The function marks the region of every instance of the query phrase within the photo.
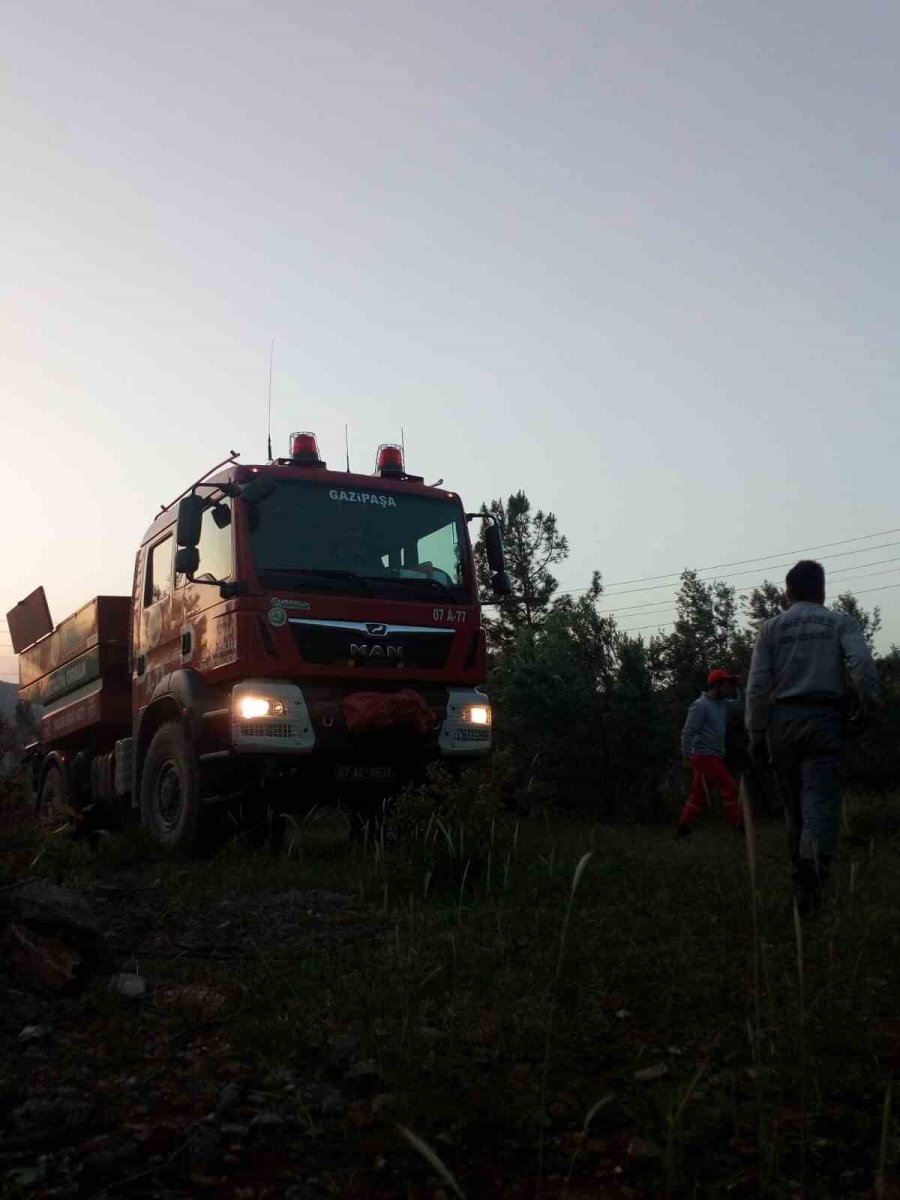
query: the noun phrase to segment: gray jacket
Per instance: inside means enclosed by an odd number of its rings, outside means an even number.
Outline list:
[[[715,701],[704,691],[690,707],[682,732],[681,744],[683,757],[694,755],[710,755],[721,758],[725,756],[725,739],[729,715],[742,702],[735,700]]]
[[[843,699],[845,666],[849,671],[851,682],[862,705],[866,706],[877,698],[877,677],[871,652],[858,623],[847,615],[810,602],[795,602],[787,611],[765,621],[758,634],[750,669],[746,694],[746,726],[751,733],[763,732],[767,729],[769,704],[781,702],[797,702],[835,704]]]

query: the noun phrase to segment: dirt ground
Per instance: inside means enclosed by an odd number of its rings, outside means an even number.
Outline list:
[[[238,987],[234,975],[249,967],[263,980],[266,966],[284,952],[307,953],[382,934],[379,920],[345,894],[319,889],[266,887],[238,896],[173,903],[180,873],[155,880],[145,866],[102,871],[74,887],[37,874],[8,874],[0,886],[0,1064],[0,1197],[58,1198],[223,1196],[243,1200],[273,1196],[299,1199],[352,1193],[353,1164],[347,1162],[346,1121],[374,1129],[389,1106],[377,1070],[364,1060],[357,1038],[335,1031],[306,1069],[279,1067],[262,1072],[257,1047],[241,1045],[239,1009],[252,1001],[244,978]],[[16,831],[4,839],[5,866],[17,852]],[[18,867],[25,865],[32,848],[20,848]]]

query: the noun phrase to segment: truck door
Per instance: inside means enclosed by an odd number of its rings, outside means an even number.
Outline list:
[[[135,709],[148,704],[161,679],[180,665],[181,594],[175,592],[173,575],[174,561],[174,537],[171,529],[148,545],[144,554],[142,586],[138,598],[140,602],[140,618],[135,622],[136,642],[133,655],[133,684]]]
[[[182,599],[181,664],[205,672],[234,663],[237,657],[236,616],[233,603],[222,599],[218,589],[211,581],[230,581],[234,574],[233,523],[231,500],[224,498],[209,505],[203,513],[199,545],[199,563],[192,583],[180,575],[176,580],[176,588]]]

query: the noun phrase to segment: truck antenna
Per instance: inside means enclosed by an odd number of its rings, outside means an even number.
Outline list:
[[[271,427],[272,382],[273,378],[274,348],[275,342],[273,337],[270,348],[270,359],[268,389],[267,426],[267,447],[268,461],[271,462],[273,458],[272,446]]]
[[[349,474],[351,469],[350,466],[349,445],[348,426],[345,422],[345,440],[346,462],[346,470]]]

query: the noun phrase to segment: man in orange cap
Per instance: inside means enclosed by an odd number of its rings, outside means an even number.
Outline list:
[[[733,829],[740,830],[743,824],[737,783],[724,765],[726,728],[730,711],[739,702],[735,700],[737,677],[720,667],[709,672],[706,690],[690,707],[682,732],[682,756],[693,772],[690,792],[681,814],[676,831],[678,837],[687,837],[691,832],[692,826],[708,803],[710,788],[715,787],[721,794],[726,817]]]

